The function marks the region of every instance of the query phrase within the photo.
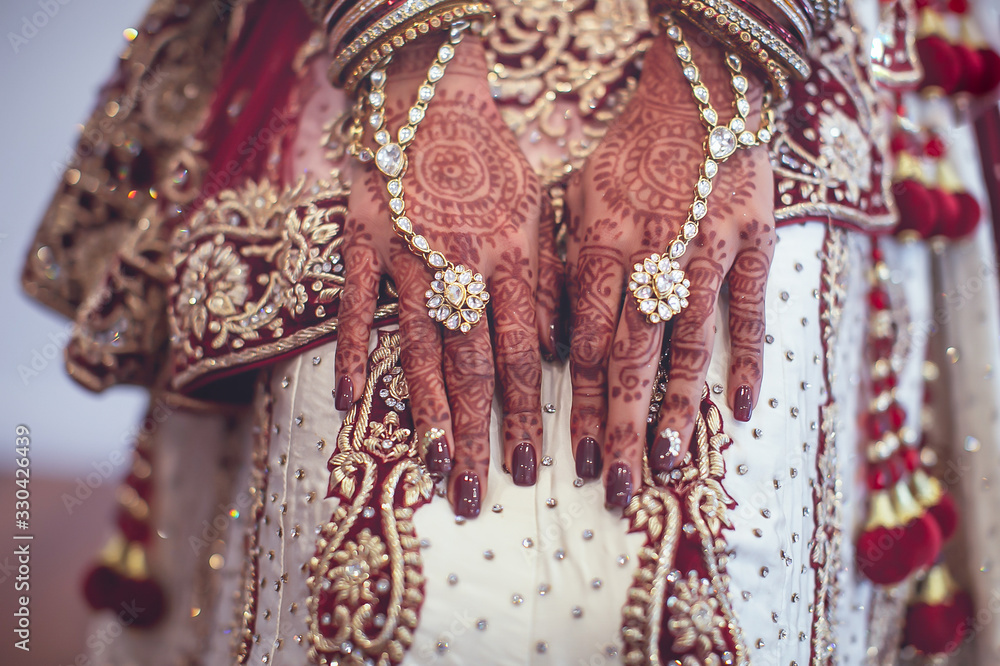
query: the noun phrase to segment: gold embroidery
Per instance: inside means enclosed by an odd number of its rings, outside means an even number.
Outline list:
[[[720,410],[710,401],[707,384],[702,391],[702,408],[697,417],[694,450],[663,486],[656,484],[646,467],[644,490],[632,500],[626,511],[631,530],[645,530],[648,542],[639,552],[639,563],[624,611],[623,635],[626,664],[664,664],[660,650],[663,612],[668,613],[667,629],[673,638],[671,649],[681,657],[683,665],[735,663],[744,664],[748,659],[745,641],[729,597],[728,548],[721,530],[732,527],[728,512],[736,504],[721,485],[726,471],[722,451],[731,444],[731,439],[723,432]],[[682,538],[698,539],[707,576],[673,570],[674,559]],[[729,649],[730,644],[735,647],[735,656]]]
[[[816,461],[818,474],[814,498],[815,531],[810,555],[816,578],[815,600],[813,605],[812,666],[833,663],[836,642],[832,625],[840,592],[842,504],[836,452],[836,424],[838,416],[838,404],[830,398],[820,409],[820,422],[821,432]],[[824,242],[821,281],[822,285],[820,315],[822,326],[822,340],[825,352],[825,371],[827,394],[832,396],[834,379],[836,375],[835,356],[837,337],[846,296],[845,278],[848,264],[847,232],[831,227]]]
[[[362,398],[348,413],[338,436],[338,447],[330,462],[330,494],[339,496],[342,502],[321,532],[317,555],[309,561],[308,596],[310,659],[319,664],[398,664],[412,641],[423,593],[422,559],[412,519],[415,508],[432,497],[433,481],[418,459],[418,445],[411,428],[401,425],[401,414],[410,395],[399,365],[400,349],[397,333],[382,333],[369,361],[372,365]],[[384,411],[382,418],[372,420],[372,413]]]
[[[611,120],[621,112],[635,88],[639,61],[651,43],[650,24],[646,2],[637,0],[501,0],[495,3],[497,17],[487,42],[491,84],[505,120],[517,136],[527,136],[529,142],[552,141],[559,146],[560,157],[543,159],[539,171],[545,186],[561,180],[572,170],[580,167],[604,134]]]
[[[338,321],[332,315],[343,287],[342,222],[346,217],[348,189],[335,170],[331,180],[308,185],[305,178],[280,190],[268,180],[248,181],[239,189],[225,190],[209,200],[192,217],[189,225],[175,234],[172,244],[177,277],[169,292],[169,315],[175,354],[183,355],[183,369],[173,378],[174,386],[183,386],[204,373],[267,358],[336,331]],[[375,315],[379,321],[396,312],[396,303],[380,305]]]
[[[241,571],[242,586],[238,589],[239,599],[237,605],[239,612],[236,622],[237,631],[233,632],[234,643],[232,651],[240,664],[246,663],[252,649],[252,639],[256,624],[258,587],[259,545],[259,533],[267,483],[267,460],[271,435],[271,418],[273,406],[270,371],[263,371],[258,378],[253,406],[254,420],[253,448],[251,454],[251,474],[248,492],[251,498],[246,525],[243,550],[246,554]]]

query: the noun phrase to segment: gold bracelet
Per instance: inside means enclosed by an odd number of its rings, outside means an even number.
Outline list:
[[[392,223],[396,234],[406,242],[410,250],[424,261],[435,274],[425,295],[429,316],[449,329],[467,333],[485,316],[485,308],[490,299],[482,274],[464,265],[455,265],[442,252],[432,249],[426,238],[415,231],[413,222],[406,214],[403,186],[403,180],[408,164],[406,149],[414,140],[418,128],[435,93],[436,85],[444,75],[447,65],[454,57],[456,48],[470,24],[466,21],[452,23],[448,40],[440,47],[423,83],[418,88],[417,101],[409,108],[406,124],[399,128],[395,142],[385,127],[386,71],[392,56],[384,58],[370,75],[371,87],[366,100],[371,109],[368,121],[374,132],[374,140],[379,146],[376,152],[360,145],[362,113],[356,112],[352,129],[352,153],[364,162],[372,161],[386,179]],[[364,108],[362,99],[356,108]]]
[[[353,93],[363,79],[378,66],[382,60],[407,44],[431,32],[446,28],[457,23],[472,23],[475,32],[481,32],[493,17],[492,6],[479,0],[406,0],[364,31],[343,48],[331,41],[332,45],[338,49],[328,71],[328,77],[334,86],[342,87],[349,93]]]
[[[698,235],[700,221],[708,214],[707,199],[712,190],[712,179],[717,175],[720,164],[733,155],[738,148],[759,146],[768,142],[772,135],[772,115],[769,109],[761,112],[762,125],[756,134],[747,129],[746,122],[751,108],[745,96],[749,88],[749,80],[741,73],[742,63],[737,54],[729,53],[726,57],[735,96],[733,105],[735,114],[728,124],[719,124],[719,113],[711,106],[708,89],[700,82],[700,73],[692,58],[692,51],[684,39],[681,30],[673,20],[665,17],[666,34],[675,44],[675,51],[700,111],[700,118],[709,131],[703,146],[706,154],[695,189],[695,196],[680,231],[662,254],[655,253],[635,265],[628,287],[635,299],[638,310],[653,324],[668,321],[687,307],[690,293],[690,283],[677,260],[685,253],[688,243]]]

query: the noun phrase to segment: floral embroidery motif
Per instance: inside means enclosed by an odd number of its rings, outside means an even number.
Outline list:
[[[412,641],[423,596],[422,561],[412,519],[415,509],[432,499],[433,481],[418,457],[418,447],[407,407],[409,393],[400,365],[399,334],[380,332],[377,348],[370,354],[368,379],[362,397],[348,413],[338,436],[337,447],[328,464],[331,473],[328,495],[340,497],[341,503],[321,532],[317,552],[309,564],[309,658],[316,664],[399,664]]]
[[[720,410],[710,399],[707,384],[702,392],[702,406],[697,418],[694,448],[668,479],[653,479],[646,467],[644,489],[625,510],[632,531],[645,531],[648,540],[639,553],[639,563],[624,611],[623,637],[626,664],[681,664],[685,666],[748,663],[747,649],[728,594],[729,578],[726,568],[729,552],[723,530],[732,527],[729,514],[736,504],[721,485],[726,471],[722,453],[733,441],[724,433]]]

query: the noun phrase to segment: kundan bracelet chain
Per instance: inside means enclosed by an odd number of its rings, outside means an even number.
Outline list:
[[[370,75],[371,87],[366,99],[371,110],[368,120],[374,132],[374,140],[379,146],[376,151],[361,146],[364,100],[359,101],[352,129],[352,153],[365,162],[372,161],[386,179],[392,223],[398,236],[404,240],[412,252],[422,259],[435,275],[425,296],[429,316],[449,329],[466,333],[483,318],[490,296],[482,275],[469,266],[453,264],[442,252],[432,249],[424,236],[415,232],[413,221],[407,216],[402,182],[408,165],[406,149],[414,140],[418,128],[435,93],[436,84],[444,76],[447,65],[452,59],[465,31],[471,27],[468,21],[451,23],[448,40],[440,47],[423,83],[419,87],[416,102],[409,108],[406,124],[399,128],[395,141],[385,126],[386,87],[386,71],[392,56],[384,59]]]
[[[653,324],[668,321],[687,307],[691,284],[677,260],[686,252],[688,243],[698,235],[700,222],[708,214],[707,199],[712,191],[712,180],[718,173],[720,165],[740,148],[758,146],[768,142],[772,134],[772,113],[768,110],[762,111],[761,128],[755,133],[747,129],[747,119],[751,109],[746,96],[750,81],[741,73],[742,63],[739,57],[732,53],[727,54],[726,63],[731,73],[731,83],[735,96],[733,104],[735,115],[727,124],[719,124],[719,113],[711,106],[708,88],[700,81],[700,73],[692,58],[692,52],[679,27],[668,17],[663,17],[667,35],[675,44],[675,51],[700,111],[700,116],[708,131],[704,147],[706,154],[695,189],[695,198],[688,210],[686,219],[677,235],[662,254],[655,253],[635,265],[628,287],[635,299],[639,311]]]

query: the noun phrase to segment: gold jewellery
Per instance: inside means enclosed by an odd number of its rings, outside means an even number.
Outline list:
[[[467,333],[485,316],[485,309],[490,297],[482,275],[472,268],[452,263],[439,251],[433,250],[424,236],[415,233],[413,223],[406,213],[402,183],[408,164],[406,149],[413,141],[417,130],[435,93],[436,84],[444,75],[448,63],[453,59],[457,45],[462,41],[463,33],[472,26],[467,20],[451,23],[448,39],[439,49],[418,91],[417,100],[409,109],[406,124],[399,128],[395,142],[385,127],[386,71],[392,56],[384,58],[370,75],[371,87],[367,97],[371,110],[368,120],[374,131],[374,140],[380,146],[376,151],[360,146],[360,138],[363,133],[361,113],[356,113],[352,130],[352,153],[365,162],[374,161],[376,167],[385,176],[393,227],[398,236],[406,242],[410,250],[424,261],[435,274],[425,295],[429,316],[449,329]],[[360,101],[357,108],[364,108]]]
[[[755,134],[747,129],[747,117],[750,113],[750,105],[746,98],[750,81],[741,74],[742,62],[733,52],[726,55],[726,62],[731,74],[731,83],[735,94],[734,105],[735,114],[728,124],[719,124],[719,113],[710,105],[708,89],[701,83],[699,71],[692,59],[692,51],[684,39],[681,30],[671,19],[664,17],[667,36],[675,42],[675,51],[699,108],[701,119],[708,129],[704,147],[706,154],[695,189],[695,198],[688,211],[686,219],[676,237],[662,254],[655,253],[635,265],[628,286],[634,297],[639,311],[653,324],[668,321],[687,307],[690,293],[690,283],[677,260],[685,253],[688,243],[698,235],[700,221],[708,214],[707,199],[712,190],[712,180],[718,173],[720,164],[734,154],[738,148],[759,146],[768,142],[772,135],[772,115],[769,110],[762,113],[761,129]]]

